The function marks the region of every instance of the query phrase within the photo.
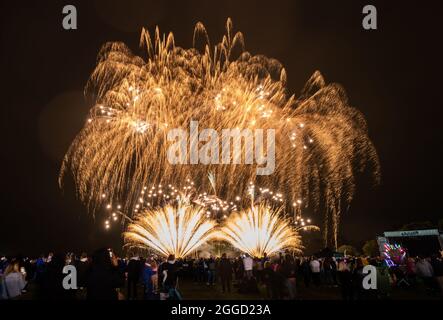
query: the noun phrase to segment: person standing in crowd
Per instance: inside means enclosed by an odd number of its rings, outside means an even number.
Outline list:
[[[241,257],[237,257],[234,262],[234,267],[235,279],[236,283],[239,283],[244,277],[244,268],[243,261]]]
[[[416,273],[420,280],[421,279],[426,289],[431,289],[432,287],[432,282],[434,274],[434,271],[430,262],[424,257],[420,257],[417,263],[416,264]]]
[[[0,300],[2,299],[3,295],[3,278],[5,270],[7,266],[8,262],[7,258],[4,256],[2,256],[0,260]]]
[[[264,251],[263,256],[260,260],[260,265],[258,269],[259,269],[259,280],[262,282],[264,282],[264,266],[267,261],[269,261],[269,256],[268,258],[266,251],[265,253]],[[261,272],[260,270],[261,268]]]
[[[192,276],[193,282],[197,283],[199,281],[198,268],[198,260],[196,259],[192,259],[191,263],[192,265]]]
[[[206,285],[209,285],[208,273],[209,269],[208,263],[208,259],[203,259],[203,278],[204,280],[202,281],[206,281]]]
[[[323,266],[324,274],[324,278],[325,284],[329,286],[333,285],[334,281],[333,280],[333,265],[334,261],[333,261],[332,257],[326,257],[324,260]]]
[[[245,277],[248,279],[251,279],[253,275],[253,259],[248,255],[250,254],[246,254],[243,259],[243,264]]]
[[[125,274],[127,269],[128,259],[126,258],[120,258],[122,259],[118,259],[117,266],[118,269],[120,273],[124,275]]]
[[[333,285],[334,287],[338,287],[337,274],[337,262],[335,258],[336,257],[332,257],[331,261],[330,259],[332,270],[332,275]]]
[[[137,286],[140,278],[141,272],[141,266],[140,262],[139,257],[132,257],[128,263],[126,271],[127,273],[127,299],[130,300],[136,300],[137,298]]]
[[[26,285],[25,277],[20,271],[20,266],[19,261],[15,260],[10,263],[7,267],[2,278],[2,299],[13,299],[19,297],[24,289]]]
[[[366,290],[363,287],[363,280],[365,276],[363,273],[363,269],[364,267],[363,262],[361,258],[358,258],[354,269],[352,272],[352,276],[353,294],[354,292],[356,300],[364,299]]]
[[[303,258],[302,262],[301,263],[301,271],[303,278],[305,287],[308,288],[310,287],[311,277],[311,273],[310,262],[308,258]]]
[[[153,291],[155,296],[157,296],[159,292],[159,270],[158,263],[155,257],[153,256],[149,259],[153,273],[151,279],[152,277]]]
[[[23,264],[25,271],[25,278],[26,282],[29,282],[33,280],[35,276],[35,265],[29,257],[26,257],[23,262]]]
[[[211,255],[210,258],[206,261],[207,267],[207,285],[213,285],[215,284],[215,280],[216,264],[215,260]]]
[[[319,286],[320,284],[320,274],[321,268],[320,261],[314,257],[313,256],[309,264],[310,266],[312,277],[313,281],[316,286]]]
[[[413,257],[409,257],[407,260],[406,267],[406,275],[408,283],[412,284],[413,286],[416,282],[416,265],[415,260]]]
[[[257,258],[255,262],[255,270],[256,276],[257,281],[261,283],[262,281],[263,270],[264,262],[263,258]]]
[[[293,300],[294,299],[296,298],[296,273],[297,275],[296,265],[292,256],[288,254],[284,259],[284,260],[281,267],[281,271],[285,279],[285,285],[289,295],[289,299]]]
[[[157,285],[158,281],[157,272],[157,266],[156,261],[152,258],[150,258],[146,260],[143,271],[142,275],[144,287],[145,299],[148,300],[152,300],[155,298],[157,291]]]
[[[442,295],[443,295],[443,263],[442,259],[437,256],[439,255],[433,255],[431,259],[431,265],[433,269],[434,273],[435,281],[439,288]]]
[[[270,270],[268,270],[267,275],[268,277],[269,275],[269,280],[271,291],[270,289],[271,295],[271,299],[278,300],[282,299],[283,297],[285,279],[280,269],[280,265],[279,261],[281,260],[281,256],[280,258],[273,261],[270,265]]]
[[[338,276],[341,288],[342,296],[343,300],[352,300],[353,298],[352,285],[352,276],[349,265],[348,264],[346,259],[341,259],[338,264]]]
[[[203,258],[202,257],[198,260],[197,265],[197,281],[200,282],[200,283],[205,281],[205,263]]]
[[[388,299],[390,296],[392,288],[392,283],[393,281],[389,271],[391,271],[390,270],[385,263],[380,263],[375,260],[371,260],[371,265],[376,267],[377,273],[377,288],[376,292],[378,300],[379,299]],[[365,293],[367,294],[371,292],[370,291]]]
[[[0,273],[2,273],[3,274],[7,267],[9,263],[8,264],[8,260],[7,257],[2,255],[0,259]]]
[[[124,275],[119,271],[118,264],[118,260],[115,254],[107,249],[99,249],[93,254],[90,268],[87,277],[87,300],[117,300],[122,298],[119,295],[119,290],[124,284]]]
[[[264,264],[263,279],[266,289],[266,295],[268,299],[271,299],[273,295],[272,288],[272,282],[273,272],[272,266],[270,261],[266,261]]]
[[[44,254],[41,254],[39,258],[37,259],[36,263],[35,282],[38,284],[42,283],[41,282],[41,278],[45,271],[46,265],[45,257]]]
[[[181,300],[181,294],[178,292],[177,287],[178,278],[179,266],[178,262],[176,260],[174,255],[170,255],[167,260],[167,261],[162,264],[159,271],[161,272],[162,277],[162,281],[163,293],[167,293],[169,300]]]
[[[49,300],[63,300],[74,299],[76,295],[76,290],[65,290],[63,287],[63,280],[67,274],[63,274],[63,269],[66,264],[66,255],[58,253],[51,255],[51,259],[46,262],[45,270],[41,276],[41,279],[39,285],[39,293],[38,298]]]
[[[219,273],[222,285],[222,290],[224,294],[227,290],[229,294],[231,291],[231,283],[232,279],[233,267],[231,262],[227,257],[226,253],[223,253],[220,261],[219,268]]]
[[[77,263],[76,267],[77,271],[77,276],[78,286],[81,290],[86,287],[87,275],[88,270],[90,266],[90,265],[87,254],[84,251],[81,255],[80,259]]]

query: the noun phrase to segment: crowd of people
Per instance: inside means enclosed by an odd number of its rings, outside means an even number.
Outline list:
[[[221,292],[228,295],[234,290],[240,293],[257,295],[267,299],[298,299],[301,291],[310,289],[317,290],[328,287],[339,287],[344,300],[369,299],[382,299],[389,298],[393,288],[421,290],[430,294],[443,294],[443,262],[441,256],[409,258],[400,266],[389,265],[382,258],[352,257],[295,257],[288,253],[270,257],[252,257],[246,254],[233,258],[224,254],[220,257],[176,259],[173,255],[164,260],[154,255],[143,257],[119,258],[111,249],[99,249],[90,256],[84,253],[77,257],[74,253],[41,255],[38,259],[1,257],[0,266],[0,299],[17,299],[32,287],[32,299],[54,299],[127,300],[183,299],[178,284],[178,280],[192,281],[206,287],[220,284]],[[364,268],[367,264],[375,267],[377,287],[375,291],[363,288]],[[62,286],[67,273],[62,270],[69,265],[76,266],[76,285],[68,290]]]

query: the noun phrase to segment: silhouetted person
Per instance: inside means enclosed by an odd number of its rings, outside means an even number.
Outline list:
[[[301,267],[301,272],[303,276],[304,283],[306,288],[308,288],[310,287],[311,279],[311,269],[309,264],[309,260],[305,258],[301,264],[300,269]]]
[[[416,269],[417,275],[422,281],[427,289],[431,289],[433,284],[433,281],[434,271],[432,266],[428,259],[422,256],[422,258],[421,256],[416,264]]]
[[[365,299],[366,295],[365,294],[367,290],[364,289],[363,284],[363,280],[365,276],[363,273],[364,264],[361,258],[357,258],[356,262],[356,266],[352,272],[352,279],[353,293],[355,298],[358,299]]]
[[[295,299],[296,295],[296,277],[297,271],[295,262],[291,255],[287,255],[284,259],[283,263],[282,263],[280,272],[281,272],[285,279],[284,282],[286,288],[290,299]]]
[[[99,249],[93,254],[90,268],[87,279],[87,299],[92,300],[118,300],[118,295],[117,288],[124,286],[124,279],[123,274],[119,271],[117,258],[113,253],[111,259],[110,252],[106,249]]]
[[[77,275],[78,287],[81,288],[85,288],[86,286],[87,277],[87,273],[90,267],[90,263],[89,261],[86,253],[82,253],[80,260],[76,262]]]
[[[130,300],[136,300],[137,298],[137,285],[140,279],[141,274],[142,270],[142,266],[140,262],[137,257],[132,257],[134,258],[131,258],[127,266],[128,283],[127,290],[127,299]]]
[[[207,268],[207,285],[214,285],[216,268],[216,263],[215,259],[211,256],[210,258],[206,260]]]
[[[37,260],[35,264],[36,265],[35,276],[35,281],[37,285],[40,285],[41,283],[42,277],[44,273],[46,270],[46,265],[45,258],[44,254],[41,254],[39,258]]]
[[[441,294],[443,295],[443,260],[436,255],[432,255],[434,256],[431,259],[431,264],[433,268],[434,272],[434,276],[439,289],[440,289]]]
[[[233,266],[231,262],[227,257],[225,253],[224,253],[220,261],[219,268],[219,272],[221,280],[223,294],[227,290],[230,294],[231,290],[231,285],[233,269]]]
[[[353,298],[352,276],[349,265],[345,259],[343,259],[339,262],[338,267],[338,276],[341,287],[342,296],[343,300],[352,300]]]
[[[167,260],[167,261],[163,263],[160,267],[161,280],[163,292],[168,294],[168,298],[171,300],[181,300],[181,295],[176,289],[178,277],[179,268],[179,264],[176,260],[174,255],[170,255]]]
[[[52,255],[49,261],[46,266],[46,270],[42,274],[40,283],[41,289],[41,298],[51,300],[60,300],[75,299],[76,290],[67,290],[63,288],[63,278],[68,275],[63,273],[63,269],[65,265],[65,254],[56,254]]]

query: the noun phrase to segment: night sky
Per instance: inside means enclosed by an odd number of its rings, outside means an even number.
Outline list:
[[[385,230],[398,228],[409,222],[428,220],[435,222],[443,217],[441,149],[442,145],[442,105],[441,100],[442,32],[439,2],[369,1],[344,0],[340,1],[141,1],[1,1],[1,8],[1,164],[0,253],[17,253],[36,254],[50,250],[91,250],[103,245],[118,247],[121,243],[118,227],[105,233],[100,215],[94,219],[76,198],[71,185],[60,191],[57,181],[62,158],[68,147],[83,125],[89,108],[83,98],[82,90],[96,63],[96,57],[101,45],[108,41],[123,41],[137,54],[142,53],[137,46],[142,25],[152,31],[158,24],[163,32],[173,31],[177,45],[187,48],[191,46],[194,23],[201,21],[205,24],[213,43],[222,37],[227,16],[233,19],[235,29],[244,32],[248,52],[276,58],[287,68],[289,91],[297,95],[314,70],[320,70],[327,81],[341,83],[346,90],[351,104],[360,110],[367,119],[370,136],[378,151],[382,170],[382,184],[374,189],[363,178],[349,212],[342,217],[342,241],[360,246],[362,241],[373,238]],[[362,30],[362,7],[367,4],[377,5],[378,13],[378,31]],[[78,30],[65,31],[62,27],[62,7],[68,4],[76,5],[78,12]]]

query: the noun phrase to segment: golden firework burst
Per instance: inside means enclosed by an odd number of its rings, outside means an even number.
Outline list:
[[[127,246],[141,248],[145,249],[149,248],[153,249],[163,256],[174,254],[176,258],[184,258],[206,242],[212,239],[216,232],[215,228],[216,224],[213,220],[206,218],[203,208],[194,207],[187,205],[183,205],[173,206],[169,205],[157,210],[146,210],[137,215],[136,219],[128,225],[127,232],[124,233],[124,238]]]
[[[281,250],[287,249],[300,254],[303,247],[298,233],[288,220],[282,217],[280,210],[273,210],[264,205],[253,206],[249,209],[230,216],[218,234],[219,239],[227,241],[237,249],[247,253],[253,257],[263,257],[265,253],[271,255]]]
[[[368,136],[366,123],[361,113],[349,105],[344,90],[337,84],[327,85],[318,71],[313,75],[298,98],[288,95],[286,87],[286,73],[279,61],[260,55],[252,55],[244,50],[243,34],[232,32],[232,22],[228,19],[226,36],[212,48],[203,24],[197,23],[194,34],[194,46],[200,48],[184,49],[176,46],[173,35],[161,36],[157,27],[153,41],[147,30],[142,30],[140,43],[146,50],[145,57],[135,56],[124,43],[106,43],[98,54],[98,63],[85,88],[85,93],[92,106],[84,127],[75,139],[66,155],[61,168],[60,183],[67,172],[72,173],[79,197],[93,211],[107,202],[122,203],[124,211],[131,212],[144,185],[149,184],[175,184],[191,176],[201,192],[209,192],[212,188],[206,177],[210,171],[217,180],[216,194],[225,199],[234,199],[238,190],[245,191],[250,181],[282,191],[291,203],[303,198],[303,204],[324,212],[324,237],[329,244],[336,245],[341,208],[347,208],[354,194],[356,173],[368,168],[377,182],[379,175],[379,164],[375,149]],[[188,128],[191,120],[198,120],[201,127],[210,128],[219,133],[227,128],[275,130],[275,172],[267,176],[256,176],[257,164],[187,164],[173,165],[167,161],[168,135],[169,128]],[[242,154],[246,151],[243,143]]]

